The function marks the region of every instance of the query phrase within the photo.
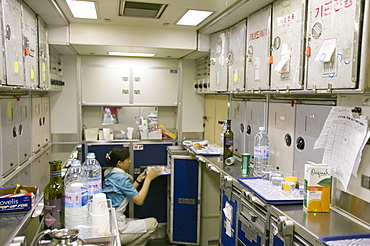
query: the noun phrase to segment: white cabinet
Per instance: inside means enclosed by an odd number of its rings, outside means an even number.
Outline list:
[[[226,30],[211,35],[211,41],[210,64],[211,64],[210,71],[210,91],[227,91],[228,81],[228,68],[227,64],[228,44],[228,31]]]
[[[49,70],[50,72],[49,55],[49,48],[47,40],[47,35],[48,35],[46,23],[42,20],[40,16],[37,17],[38,29],[38,37],[39,59],[39,87],[45,89],[49,89],[50,87],[50,77]]]
[[[305,57],[304,50],[305,20],[306,0],[278,0],[273,3],[272,24],[272,37],[271,54],[273,58],[273,63],[271,69],[271,89],[278,90],[303,89],[303,81],[304,61]]]
[[[81,87],[82,95],[82,104],[89,105],[136,105],[173,106],[177,105],[178,90],[179,68],[166,68],[134,67],[136,68],[114,66],[82,65],[82,83]]]
[[[246,54],[247,52],[246,67],[246,84],[247,90],[265,90],[269,89],[270,67],[270,35],[271,30],[270,26],[271,20],[271,5],[268,6],[251,15],[248,19],[247,32],[247,47]]]
[[[31,101],[32,107],[31,121],[32,131],[32,152],[37,152],[40,148],[44,146],[50,142],[50,115],[49,98],[45,96],[41,97],[33,97]]]
[[[308,6],[307,35],[308,47],[310,55],[307,57],[306,66],[307,70],[306,77],[307,88],[312,90],[321,89],[349,89],[358,87],[358,68],[361,56],[360,48],[362,25],[367,33],[368,31],[367,23],[361,23],[362,17],[361,10],[366,1],[332,1],[310,0]],[[369,9],[365,9],[365,17]]]
[[[10,85],[24,86],[24,71],[23,54],[22,37],[21,8],[21,3],[17,0],[3,0],[2,3],[3,28],[4,32],[4,41],[6,65],[7,84]]]
[[[245,57],[246,23],[246,19],[229,28],[229,46],[227,59],[228,67],[228,91],[245,91]]]
[[[136,105],[140,105],[173,106],[177,105],[178,101],[178,92],[179,68],[132,68],[133,76],[133,80],[132,84],[133,94],[133,99],[132,103]]]
[[[0,159],[1,164],[0,173],[7,174],[9,171],[14,169],[18,164],[31,157],[30,136],[31,138],[30,126],[31,122],[30,117],[30,99],[18,97],[19,98],[0,99],[1,111],[1,149]]]
[[[37,34],[37,19],[36,15],[27,5],[23,4],[22,7],[23,12],[22,13],[23,26],[22,30],[23,36],[24,56],[25,78],[25,82],[26,86],[30,88],[34,88],[38,87],[38,58],[37,60],[38,55]]]

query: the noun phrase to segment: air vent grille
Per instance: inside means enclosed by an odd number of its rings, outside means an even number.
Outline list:
[[[119,0],[119,16],[139,17],[144,18],[152,18],[159,19],[162,15],[167,6],[166,4],[149,3],[143,2],[136,2]]]

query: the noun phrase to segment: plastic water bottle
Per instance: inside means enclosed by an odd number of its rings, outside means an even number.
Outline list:
[[[269,141],[268,136],[265,130],[265,127],[259,127],[259,131],[256,135],[254,141],[254,175],[257,176],[261,176],[263,170],[268,167],[269,147]]]
[[[101,192],[102,188],[102,173],[100,164],[95,158],[95,153],[91,152],[89,153],[88,153],[85,161],[83,165],[83,169],[85,170],[87,179],[88,199],[91,200],[94,194],[99,193]]]
[[[79,225],[88,225],[88,196],[86,174],[81,165],[79,160],[73,160],[64,178],[65,193],[64,197],[65,205],[65,227],[69,229],[77,229]]]

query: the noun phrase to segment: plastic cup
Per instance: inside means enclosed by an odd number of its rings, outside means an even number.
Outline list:
[[[282,189],[283,195],[290,196],[292,195],[295,188],[295,183],[290,181],[286,181],[286,180],[282,182]]]
[[[133,132],[134,128],[132,127],[127,127],[127,137],[130,141],[131,140],[133,136]]]
[[[103,128],[103,135],[105,140],[110,140],[110,128]]]
[[[280,189],[282,188],[282,183],[284,180],[285,179],[281,176],[276,176],[272,177],[272,179],[271,184],[277,188]]]

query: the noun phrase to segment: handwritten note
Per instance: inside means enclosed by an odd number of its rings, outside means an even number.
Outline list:
[[[321,148],[325,148],[322,163],[330,165],[332,168],[332,175],[340,181],[345,189],[347,188],[351,175],[357,176],[357,172],[361,158],[362,151],[369,137],[368,130],[368,123],[366,117],[357,118],[353,118],[350,109],[345,107],[333,107],[325,123],[322,131],[314,146],[314,149]]]

